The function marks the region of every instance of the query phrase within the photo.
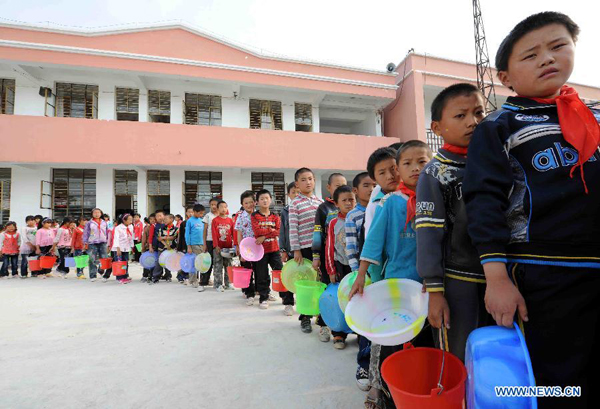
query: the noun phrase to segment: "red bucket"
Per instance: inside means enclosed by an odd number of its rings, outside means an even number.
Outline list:
[[[101,259],[100,260],[100,269],[107,270],[105,269],[110,269],[112,264],[112,259],[110,258],[103,258]]]
[[[112,274],[115,276],[121,276],[127,274],[127,262],[125,261],[114,261],[116,262],[112,262]]]
[[[232,266],[228,266],[230,267],[227,267],[227,273],[229,278],[229,282],[232,283],[234,282],[234,271]]]
[[[43,269],[52,269],[55,263],[57,258],[54,256],[42,256],[40,259],[40,267]]]
[[[39,259],[29,259],[28,262],[29,268],[32,272],[36,272],[41,270],[41,264]]]
[[[461,409],[465,407],[465,385],[467,377],[467,371],[461,360],[449,352],[445,352],[445,358],[443,374],[441,383],[444,389],[440,392],[438,385],[442,364],[442,350],[433,348],[410,348],[394,353],[383,362],[381,369],[382,378],[387,384],[395,404],[399,408],[440,409]]]
[[[288,292],[287,288],[283,285],[281,278],[281,271],[276,270],[272,270],[272,287],[273,291],[282,292]]]

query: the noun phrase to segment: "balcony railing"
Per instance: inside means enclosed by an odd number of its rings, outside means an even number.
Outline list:
[[[442,138],[434,133],[431,129],[426,129],[426,141],[434,153],[435,153],[443,146],[444,142]]]

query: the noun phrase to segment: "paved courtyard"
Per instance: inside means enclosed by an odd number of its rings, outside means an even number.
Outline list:
[[[131,268],[133,282],[122,286],[112,279],[106,283],[75,279],[73,272],[66,281],[60,278],[0,280],[0,408],[144,408],[360,408],[365,395],[355,385],[356,356],[357,348],[356,337],[350,335],[347,349],[340,351],[318,340],[318,326],[313,326],[313,334],[301,334],[297,315],[286,317],[280,300],[272,302],[268,311],[246,306],[239,290],[220,293],[211,288],[202,293],[176,282],[151,286],[139,282],[142,270],[135,264]]]

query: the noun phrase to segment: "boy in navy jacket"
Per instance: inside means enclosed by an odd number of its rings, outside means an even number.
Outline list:
[[[600,333],[597,329],[600,315],[600,156],[598,149],[600,142],[599,111],[584,105],[574,89],[565,85],[573,69],[575,44],[580,29],[567,15],[553,12],[544,12],[529,17],[515,27],[500,46],[496,58],[499,79],[520,96],[508,98],[501,110],[490,115],[478,126],[470,144],[463,188],[467,207],[469,233],[480,256],[487,282],[485,306],[499,325],[511,327],[516,311],[523,325],[537,386],[582,386],[582,397],[577,399],[547,398],[538,400],[540,407],[598,408],[598,394],[589,393],[599,376],[593,363],[598,361]]]

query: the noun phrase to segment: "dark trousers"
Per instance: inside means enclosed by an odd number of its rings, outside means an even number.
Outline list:
[[[141,256],[141,252],[138,251],[136,245],[140,243],[140,241],[138,240],[134,240],[134,246],[132,249],[132,251],[134,255],[134,261],[139,262],[140,256]]]
[[[65,258],[68,257],[72,250],[68,247],[60,247],[62,248],[58,248],[59,258],[59,265],[57,269],[59,271],[65,273],[69,273],[70,269],[69,268],[65,266]]]
[[[308,260],[312,262],[313,258],[312,250],[309,246],[309,248],[305,248],[301,249],[301,253],[303,258]],[[312,318],[312,316],[309,316],[301,314],[300,316],[299,314],[299,320],[302,320],[306,318]],[[325,326],[324,322],[322,322],[322,318],[320,321],[323,323],[319,323],[320,315],[317,320],[317,324],[321,326]]]
[[[28,276],[28,257],[34,255],[32,254],[22,254],[20,255],[21,259],[21,276],[26,277]]]
[[[334,261],[335,265],[337,274],[336,278],[336,282],[340,282],[344,277],[352,272],[352,271],[349,265],[344,265],[338,261]],[[332,331],[332,335],[335,337],[340,337],[346,339],[348,334],[344,332]],[[331,282],[330,281],[330,277],[326,274],[321,274],[327,276],[327,281]],[[321,320],[323,323],[324,326],[325,324],[320,315],[318,321]],[[326,271],[325,266],[322,266],[322,271]]]
[[[358,342],[359,350],[357,356],[357,364],[366,371],[368,371],[369,367],[371,351],[371,341],[364,336],[358,335]]]
[[[464,362],[467,338],[473,330],[482,327],[496,324],[492,316],[486,311],[484,299],[486,287],[485,283],[475,283],[446,277],[444,285],[445,290],[444,294],[450,310],[450,328],[447,332],[449,351]],[[440,342],[439,330],[434,329],[434,337],[437,348]]]
[[[18,275],[18,259],[19,255],[17,254],[5,254],[4,257],[1,269],[1,271],[0,275],[3,276],[8,276],[9,274],[8,272],[9,264],[11,268],[13,277]]]
[[[596,367],[600,359],[600,277],[600,270],[588,268],[570,268],[550,266],[517,264],[508,266],[526,303],[529,321],[524,324],[525,338],[529,351],[537,386],[581,386],[581,398],[538,398],[539,409],[554,408],[600,408],[600,395],[592,390],[598,385],[600,376]]]
[[[152,271],[151,279],[156,282],[162,278],[162,279],[167,280],[172,278],[172,275],[170,271],[166,268],[164,268],[157,262],[155,266]],[[163,250],[159,252],[159,256],[161,255]]]
[[[111,257],[113,261],[124,261],[128,262],[129,258],[129,252],[121,252],[121,257],[118,256],[116,251],[111,251]],[[110,269],[105,270],[103,277],[103,278],[107,279],[111,277],[112,272],[112,268],[108,268]],[[116,280],[121,280],[129,278],[128,271],[125,275],[115,276]],[[127,265],[127,271],[128,269],[128,263]]]
[[[40,246],[40,256],[39,258],[41,258],[41,256],[45,256],[48,255],[48,256],[52,255],[51,252],[52,246]],[[41,274],[49,274],[52,270],[52,268],[48,269],[40,269],[42,270],[38,273]]]
[[[209,269],[206,273],[202,273],[200,276],[200,281],[199,285],[204,286],[208,286],[214,263],[214,260],[211,259],[211,265]],[[208,241],[207,239],[206,245],[206,249],[208,253],[212,256],[214,252],[213,241]]]
[[[253,270],[250,281],[249,286],[246,288],[242,289],[242,293],[244,293],[245,294],[247,298],[254,298],[257,291],[255,284],[255,264],[257,263],[253,263],[248,261],[241,261],[240,263],[240,267]]]
[[[281,270],[283,267],[279,251],[274,251],[276,252],[265,253],[262,259],[255,263],[256,290],[259,292],[261,302],[268,300],[270,289],[270,281],[269,266],[270,266],[272,270]]]

